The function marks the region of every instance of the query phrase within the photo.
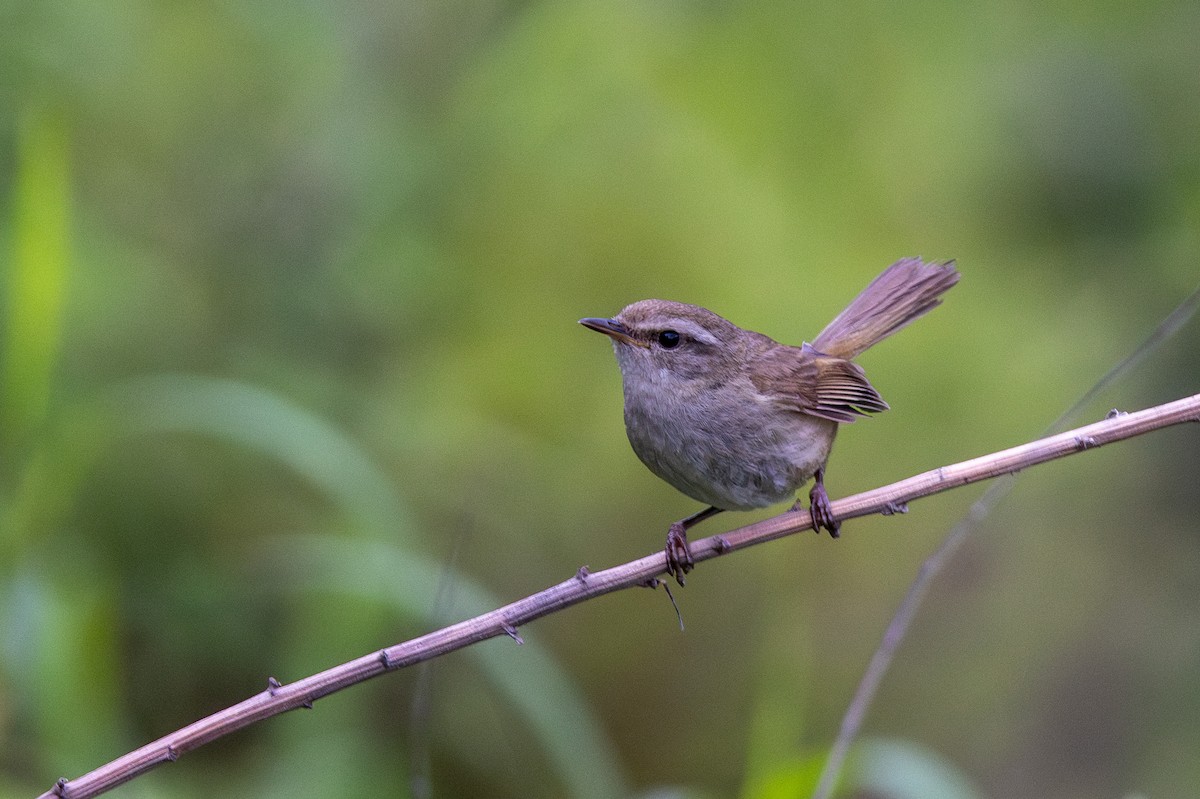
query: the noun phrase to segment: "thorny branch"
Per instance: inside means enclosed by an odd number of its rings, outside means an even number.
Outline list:
[[[163,737],[75,779],[59,781],[38,799],[83,799],[99,795],[151,769],[232,732],[288,710],[312,706],[316,700],[376,676],[434,658],[496,636],[508,635],[521,644],[517,627],[592,598],[634,586],[655,586],[666,569],[664,554],[660,552],[595,573],[582,569],[568,580],[487,613],[386,648],[286,685],[268,677],[266,690]],[[875,514],[903,512],[911,501],[1187,421],[1200,421],[1200,396],[1196,395],[1129,414],[1113,414],[1097,423],[953,465],[941,467],[880,488],[833,502],[833,515],[840,520]],[[696,563],[812,528],[808,510],[787,513],[732,531],[692,542],[691,548]]]

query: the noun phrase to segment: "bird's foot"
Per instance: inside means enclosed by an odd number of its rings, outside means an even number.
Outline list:
[[[822,481],[819,476],[817,481],[810,492],[810,510],[814,531],[819,534],[823,528],[827,530],[832,538],[839,538],[840,522],[835,519],[832,512],[831,503]]]
[[[666,539],[665,551],[668,574],[676,579],[680,586],[685,585],[684,575],[692,570],[694,563],[686,533],[686,529],[683,522],[674,522],[670,527]]]

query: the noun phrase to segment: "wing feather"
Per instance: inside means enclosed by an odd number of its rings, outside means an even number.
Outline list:
[[[847,360],[819,353],[809,345],[799,348],[778,346],[765,351],[752,364],[750,378],[759,392],[783,406],[795,411],[841,423],[848,423],[866,415],[887,410],[889,406],[870,383],[861,367]]]

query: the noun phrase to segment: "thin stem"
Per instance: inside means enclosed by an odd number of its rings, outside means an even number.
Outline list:
[[[1010,476],[996,482],[975,502],[937,548],[923,563],[886,629],[857,687],[840,725],[838,735],[831,746],[812,799],[829,799],[875,695],[933,580],[953,554],[991,510],[1012,488],[1016,478]],[[1196,288],[1174,311],[1167,316],[1135,350],[1108,371],[1049,427],[1044,435],[1048,435],[1073,423],[1093,400],[1164,342],[1170,339],[1200,308],[1200,288]]]
[[[431,659],[493,637],[509,635],[519,642],[517,628],[541,617],[604,594],[645,584],[666,571],[663,551],[593,574],[583,570],[565,581],[500,608],[361,657],[284,686],[270,679],[266,690],[125,755],[74,780],[62,779],[40,798],[84,799],[99,795],[159,765],[232,732],[288,710],[311,706],[316,700],[376,676]],[[1199,394],[1174,402],[1115,417],[1065,433],[931,471],[832,503],[833,515],[841,520],[879,513],[893,513],[911,501],[1187,421],[1200,421]],[[812,519],[807,511],[785,513],[727,533],[692,542],[692,557],[699,562],[810,529]]]

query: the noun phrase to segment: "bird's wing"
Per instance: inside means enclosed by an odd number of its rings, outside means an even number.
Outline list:
[[[764,352],[753,362],[749,371],[751,380],[760,394],[791,410],[841,423],[853,422],[858,417],[889,409],[887,404],[867,379],[861,367],[847,360],[821,354],[806,344],[803,348],[779,347]]]

